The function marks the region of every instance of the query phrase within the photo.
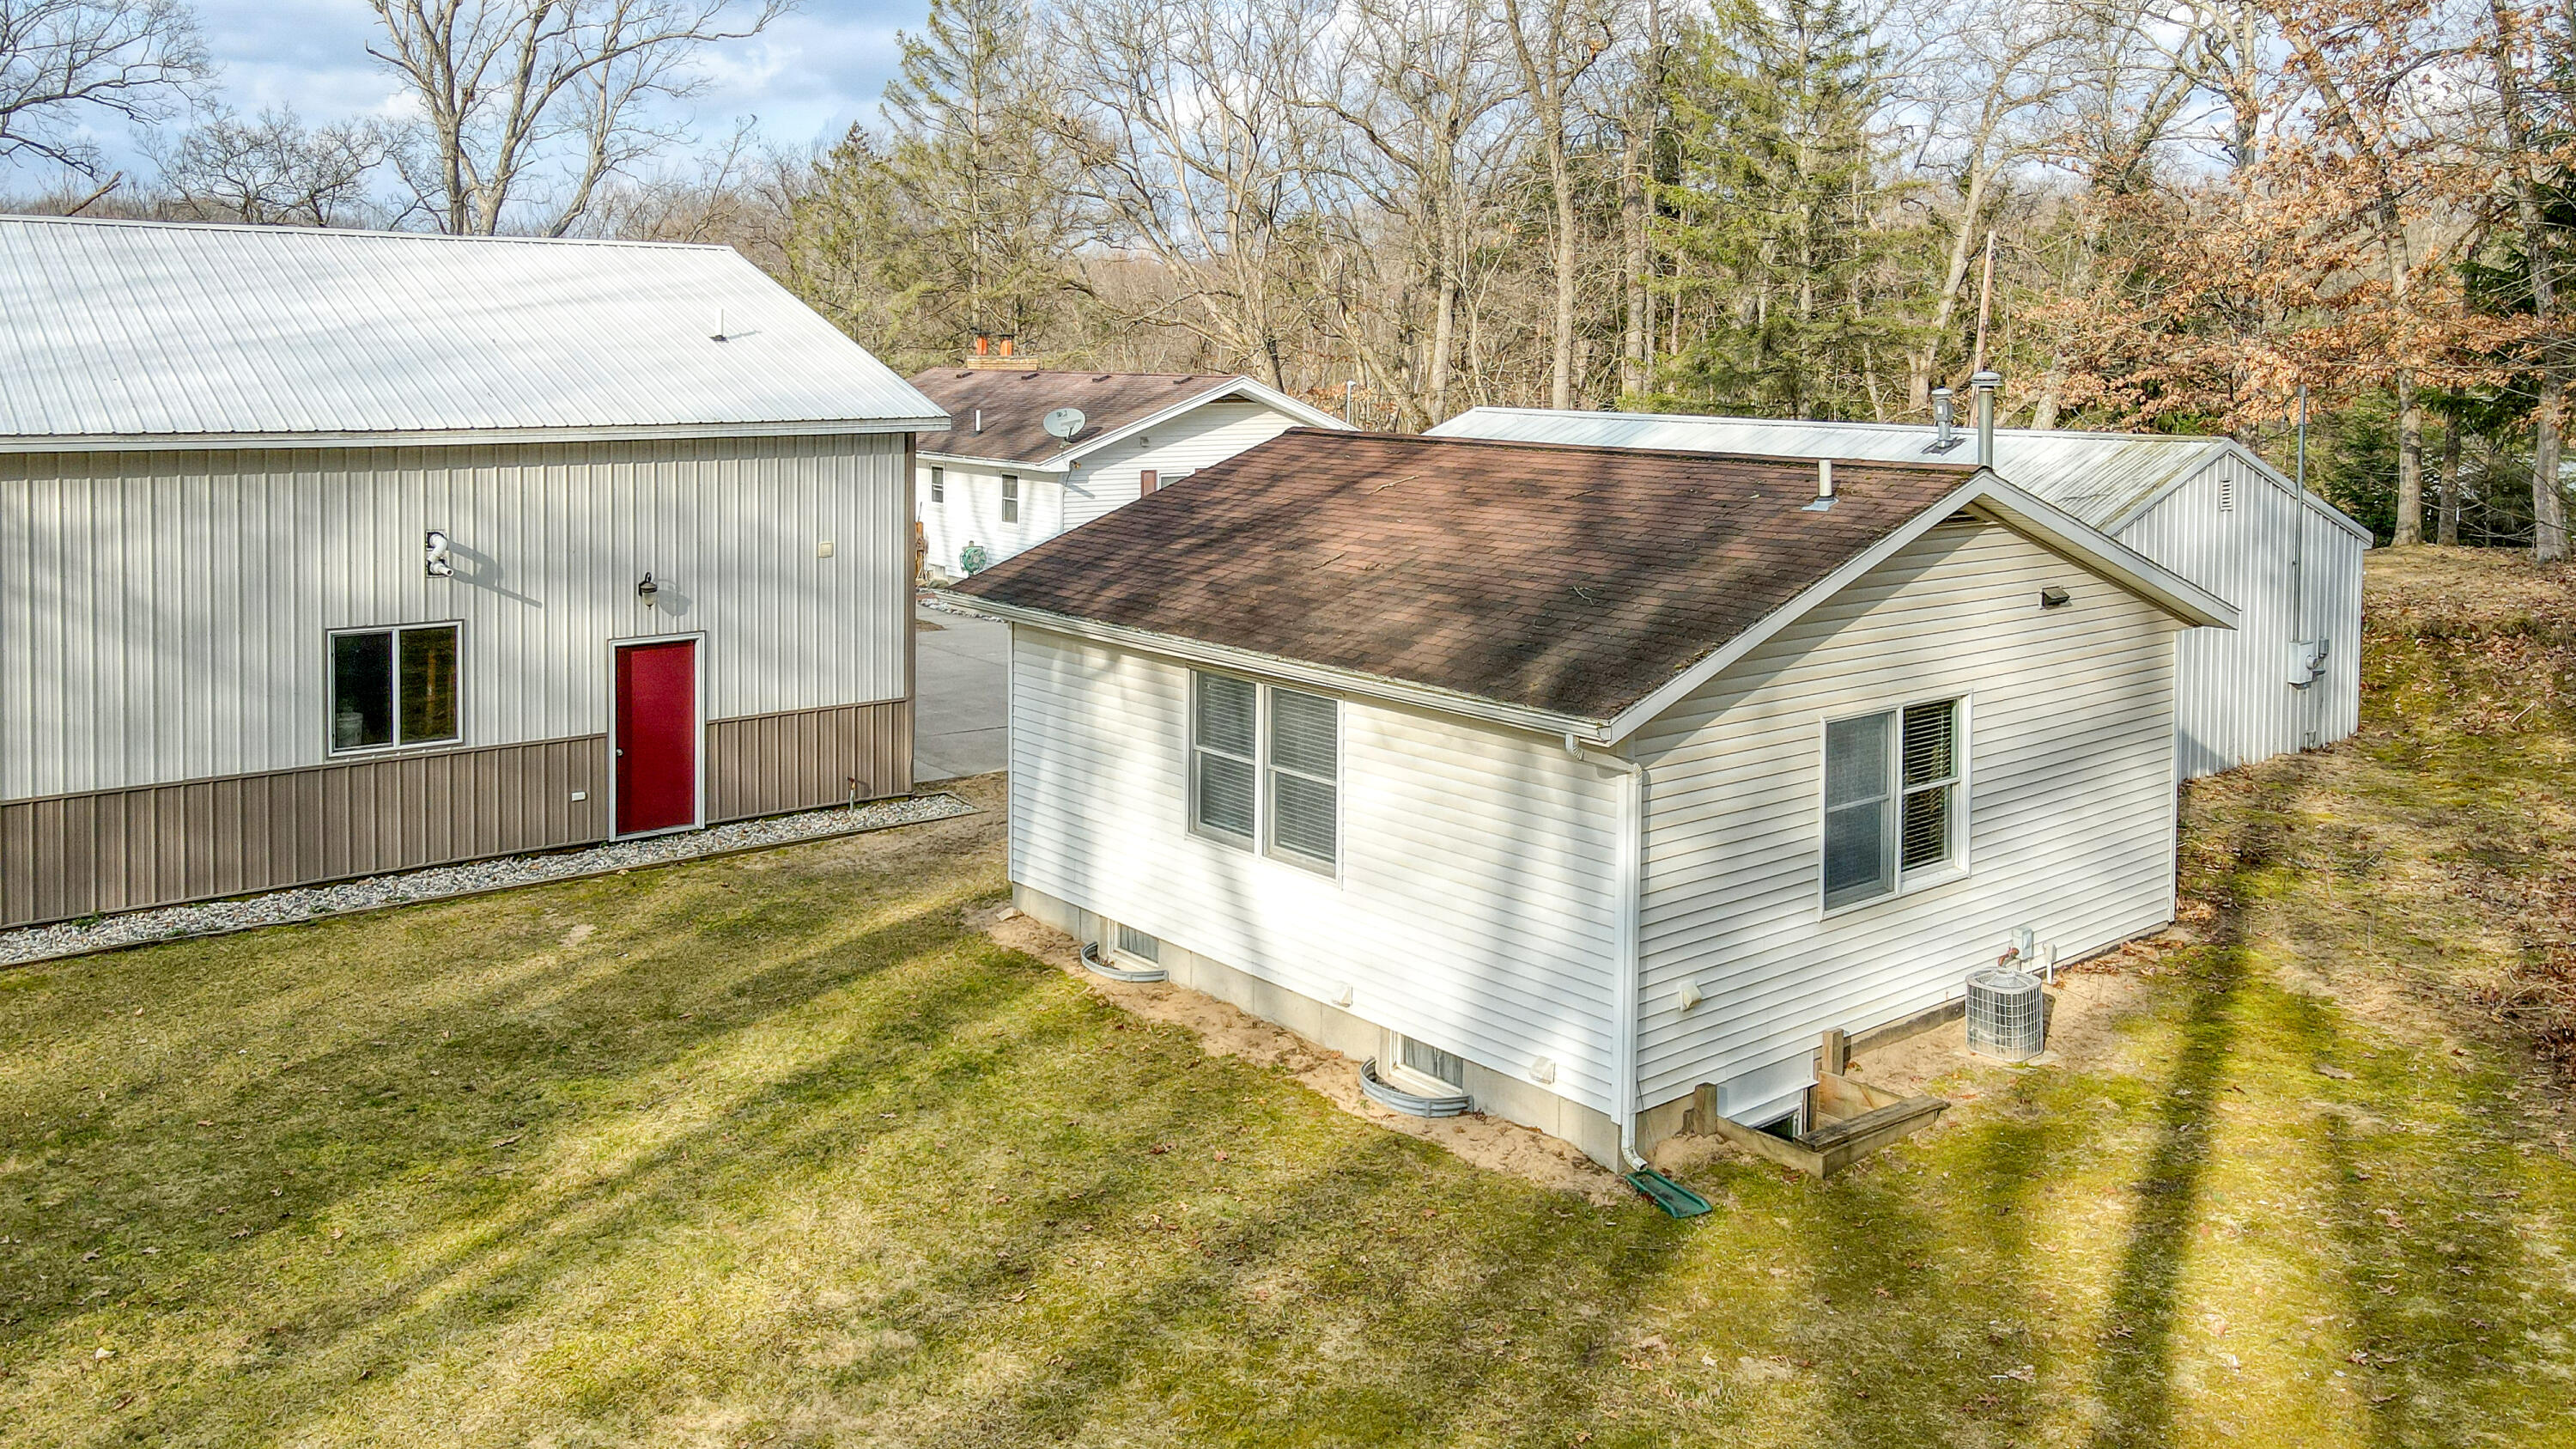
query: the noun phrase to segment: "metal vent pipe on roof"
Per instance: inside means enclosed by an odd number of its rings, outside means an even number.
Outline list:
[[[1837,495],[1833,471],[1833,460],[1829,458],[1818,459],[1818,489],[1817,496],[1820,501],[1830,501]]]
[[[1955,415],[1953,390],[1947,387],[1938,387],[1931,391],[1936,427],[1935,451],[1947,451],[1955,443]]]
[[[1978,464],[1990,468],[1995,464],[1994,441],[1994,419],[1995,395],[2003,380],[2000,374],[1991,370],[1981,370],[1970,377],[1970,385],[1975,395],[1976,422],[1978,442]]]

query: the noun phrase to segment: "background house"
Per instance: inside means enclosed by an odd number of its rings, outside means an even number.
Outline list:
[[[2228,438],[1998,429],[1993,466],[2002,477],[2236,606],[2242,622],[2234,631],[2194,631],[2179,646],[2178,767],[2188,779],[2343,739],[2358,728],[2362,555],[2372,545],[2369,531]],[[1973,433],[1954,431],[1946,448],[1935,428],[1925,426],[1481,407],[1432,428],[1433,435],[1720,452],[1783,457],[1978,461]]]
[[[0,923],[39,921],[647,832],[910,789],[909,436],[945,421],[934,406],[728,248],[0,218],[0,768]]]
[[[1757,1124],[1797,1109],[1822,1029],[1863,1030],[1943,1002],[2022,929],[2069,960],[2158,927],[2174,914],[2175,637],[2234,617],[2215,597],[1980,469],[1951,464],[1842,463],[1824,499],[1817,465],[1701,454],[1299,431],[964,582],[955,592],[1013,624],[1011,880],[1030,914],[1345,1051],[1445,1079],[1486,1109],[1570,1139],[1603,1160],[1672,1131],[1694,1086],[1717,1083],[1726,1114]]]
[[[1297,426],[1343,428],[1341,420],[1247,377],[1048,371],[981,366],[923,371],[911,383],[951,416],[951,426],[920,437],[915,490],[928,567],[951,578],[963,574],[962,554],[971,543],[994,563]],[[1047,415],[1066,407],[1082,413],[1081,429],[1062,439],[1046,431]]]

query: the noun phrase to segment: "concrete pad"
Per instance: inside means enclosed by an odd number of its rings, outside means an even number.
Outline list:
[[[998,622],[915,606],[915,780],[924,783],[1003,770],[1008,766],[1008,697],[1009,626]]]

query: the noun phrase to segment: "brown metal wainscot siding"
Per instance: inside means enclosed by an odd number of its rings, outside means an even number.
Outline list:
[[[594,735],[531,743],[411,754],[289,770],[0,803],[0,926],[25,925],[602,841],[608,835],[606,738]],[[903,794],[911,790],[911,708],[902,700],[711,721],[707,732],[707,813],[710,823],[849,800]]]

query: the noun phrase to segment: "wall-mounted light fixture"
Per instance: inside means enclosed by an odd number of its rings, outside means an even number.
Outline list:
[[[639,601],[648,609],[653,608],[660,588],[650,571],[647,571],[637,585],[636,592]]]
[[[450,558],[450,540],[443,532],[434,529],[426,532],[424,546],[425,572],[428,577],[441,578],[452,576],[454,570]]]

